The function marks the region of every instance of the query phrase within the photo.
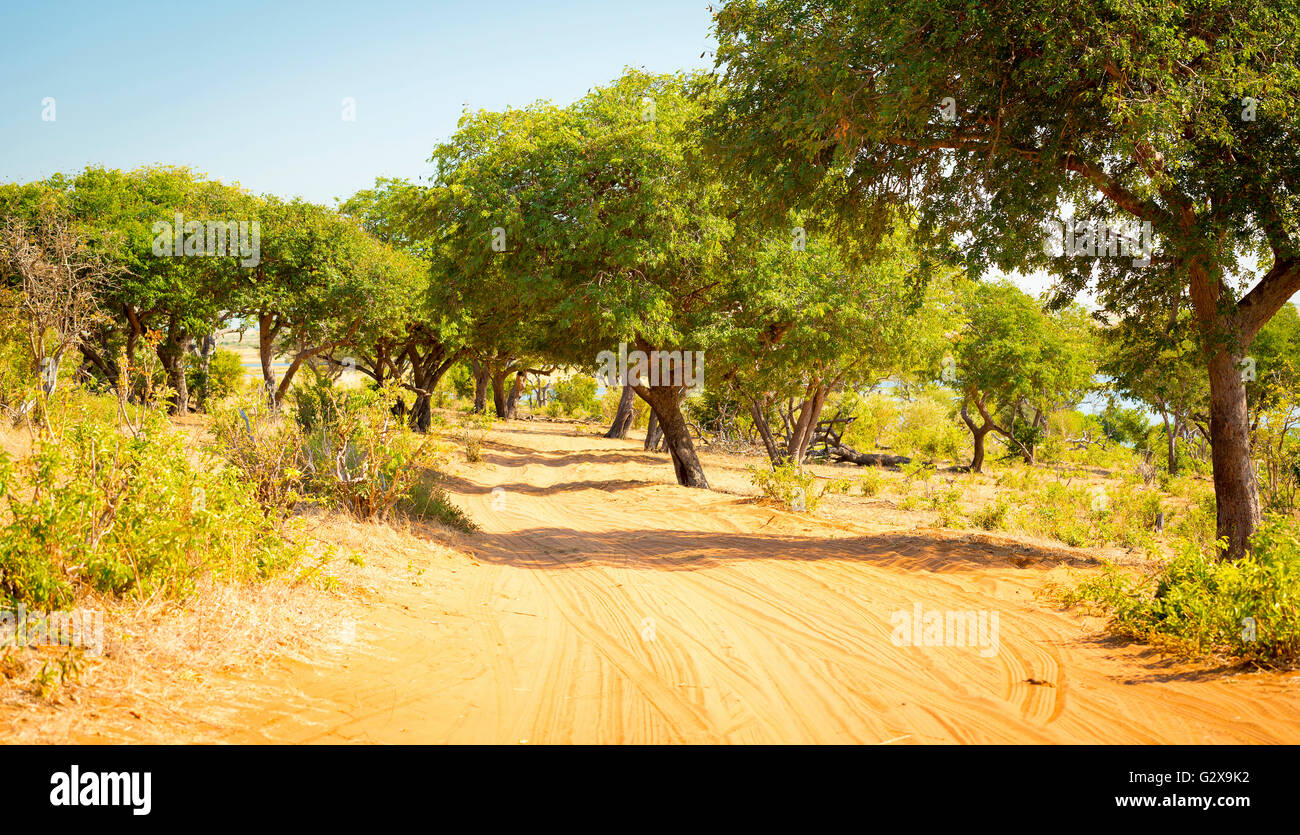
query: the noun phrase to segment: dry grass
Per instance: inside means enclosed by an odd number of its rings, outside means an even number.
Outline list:
[[[11,678],[0,675],[0,738],[9,743],[78,742],[215,742],[224,738],[243,709],[276,701],[276,694],[260,683],[260,673],[273,663],[327,659],[356,648],[359,622],[367,617],[367,603],[393,584],[409,585],[412,564],[446,552],[458,535],[431,523],[374,524],[358,522],[341,513],[311,513],[302,518],[308,535],[316,544],[316,561],[259,584],[202,583],[198,593],[185,601],[156,599],[143,602],[86,597],[77,608],[104,612],[104,646],[102,655],[81,654],[81,674],[42,695],[35,676],[43,665],[67,653],[57,648],[10,649],[8,669],[23,668]],[[179,727],[186,731],[183,741],[174,737]]]

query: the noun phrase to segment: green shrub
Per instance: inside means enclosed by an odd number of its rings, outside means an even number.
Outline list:
[[[28,458],[18,461],[0,452],[0,492],[9,513],[0,540],[0,594],[33,606],[63,609],[84,589],[115,594],[182,595],[190,591],[196,578],[204,573],[239,579],[265,576],[301,557],[302,548],[260,510],[256,495],[237,470],[221,467],[204,457],[192,461],[179,434],[156,412],[148,415],[138,435],[121,432],[115,423],[93,418],[94,409],[81,408],[70,414],[61,439],[39,438]]]
[[[304,432],[311,432],[319,428],[324,424],[337,421],[339,394],[329,376],[308,365],[303,368],[299,382],[290,389],[287,399],[295,421]]]
[[[936,467],[929,463],[924,461],[917,460],[906,463],[900,466],[900,471],[903,473],[905,482],[909,483],[915,481],[921,483],[927,483],[929,479],[936,471]]]
[[[1107,434],[1106,425],[1098,416],[1084,413],[1074,409],[1062,409],[1049,414],[1047,432],[1041,436],[1036,451],[1036,460],[1040,462],[1058,462],[1097,467],[1117,467],[1125,463],[1132,453],[1117,443]]]
[[[466,461],[470,463],[476,463],[482,461],[482,443],[493,422],[490,415],[472,415],[467,417],[462,421],[459,432],[459,439],[463,445]]]
[[[879,471],[874,469],[870,469],[860,476],[858,482],[861,493],[864,497],[870,497],[878,494],[882,485],[882,477]]]
[[[259,396],[256,403],[231,404],[215,412],[210,423],[216,453],[234,467],[250,487],[265,514],[276,519],[286,518],[302,502],[309,501],[303,468],[304,454],[304,439],[299,427],[277,415],[268,414]]]
[[[1009,499],[1003,495],[999,495],[994,501],[986,503],[969,514],[970,521],[977,527],[988,531],[1003,529],[1007,526],[1010,503]]]
[[[950,398],[931,392],[923,392],[902,406],[901,427],[894,445],[903,454],[918,455],[931,460],[954,460],[962,456],[970,434],[953,418],[953,405]]]
[[[457,398],[463,400],[472,400],[475,394],[475,383],[473,374],[468,366],[464,363],[458,362],[448,371],[444,378],[447,382]]]
[[[752,483],[760,489],[765,497],[776,502],[786,509],[796,512],[813,512],[820,501],[821,496],[813,490],[817,477],[810,471],[804,470],[792,462],[787,462],[768,469],[753,465],[748,466]]]
[[[486,432],[482,428],[470,423],[466,423],[460,426],[460,442],[465,446],[465,459],[468,463],[476,464],[483,459],[482,446]]]
[[[1290,664],[1300,660],[1300,542],[1294,522],[1279,516],[1269,516],[1253,537],[1249,555],[1236,562],[1218,560],[1214,549],[1206,551],[1185,545],[1164,570],[1139,579],[1111,565],[1102,576],[1084,582],[1060,595],[1065,605],[1087,604],[1110,615],[1109,628],[1117,634],[1155,644],[1168,651],[1202,658],[1221,656],[1262,664]]]
[[[1201,552],[1210,552],[1217,537],[1217,503],[1213,490],[1205,490],[1192,499],[1188,506],[1174,516],[1170,529],[1171,535]]]
[[[209,360],[207,379],[207,401],[218,401],[230,396],[241,393],[245,387],[246,375],[238,353],[225,348],[218,348]],[[191,396],[196,398],[203,395],[204,377],[198,358],[194,355],[186,355],[187,383]]]
[[[395,383],[381,390],[365,389],[336,390],[326,385],[312,385],[299,397],[293,422],[255,407],[224,409],[214,417],[213,426],[217,450],[248,480],[267,514],[284,517],[304,502],[317,502],[339,507],[364,520],[389,518],[397,504],[411,496],[425,471],[433,468],[436,456],[433,435],[415,433],[391,414],[400,392]]]
[[[1078,518],[1089,511],[1092,501],[1092,496],[1085,487],[1069,485],[1057,480],[1047,480],[1034,491],[1022,493],[1020,497],[1022,508],[1017,520],[1021,528],[1031,535],[1047,537],[1063,541],[1077,541],[1078,529],[1075,524]]]
[[[392,415],[392,409],[400,392],[395,383],[380,390],[353,390],[332,396],[326,412],[331,418],[305,437],[303,467],[309,489],[363,520],[388,519],[397,504],[410,496],[427,469],[434,465],[433,436],[414,433]]]
[[[0,287],[0,415],[16,423],[24,405],[34,398],[38,382],[38,374],[33,367],[26,333],[27,323],[19,308],[20,292],[8,287]],[[65,368],[73,364],[63,363]]]
[[[847,478],[841,478],[828,480],[823,489],[823,495],[828,494],[832,495],[849,493],[853,483]]]
[[[960,502],[962,494],[962,488],[954,483],[950,483],[946,488],[938,490],[928,497],[929,508],[937,514],[936,522],[941,527],[963,527],[965,519]]]
[[[1094,542],[1094,533],[1087,523],[1077,518],[1071,518],[1062,520],[1058,520],[1051,534],[1057,540],[1072,547],[1080,548]]]
[[[599,415],[601,411],[600,403],[596,398],[597,383],[594,377],[588,374],[576,374],[555,383],[555,398],[553,402],[557,403],[567,416],[577,416]]]
[[[1123,407],[1111,398],[1097,418],[1102,430],[1108,438],[1121,444],[1127,444],[1142,448],[1146,446],[1151,427],[1149,420],[1140,410]]]
[[[847,392],[840,403],[844,414],[855,418],[845,432],[843,439],[846,444],[860,450],[868,450],[891,446],[900,428],[901,404],[897,397],[881,392],[873,392],[864,396],[854,392]]]
[[[1103,508],[1095,508],[1094,517],[1100,523],[1094,536],[1100,542],[1110,542],[1132,548],[1153,548],[1155,544],[1154,535],[1163,518],[1163,505],[1160,493],[1155,490],[1129,486],[1111,491]]]
[[[1038,473],[1030,466],[1019,464],[1013,464],[1002,472],[997,478],[996,486],[1016,490],[1029,491],[1036,490],[1039,480]]]
[[[209,366],[209,397],[214,400],[223,399],[243,392],[247,377],[239,354],[231,350],[219,348],[211,358]]]
[[[740,400],[732,390],[724,387],[711,388],[707,387],[700,391],[690,393],[682,402],[682,411],[687,420],[709,435],[715,442],[730,443],[743,443],[746,439],[754,436],[754,423],[748,406]],[[831,415],[829,410],[823,414]]]

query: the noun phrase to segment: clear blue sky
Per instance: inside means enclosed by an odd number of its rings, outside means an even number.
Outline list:
[[[96,164],[125,169],[153,163],[187,165],[214,178],[251,189],[330,204],[372,184],[376,176],[418,177],[430,172],[427,161],[436,142],[452,133],[463,107],[497,109],[545,98],[566,104],[633,65],[657,72],[712,66],[709,0],[505,2],[249,2],[234,0],[213,3],[55,2],[5,0],[0,15],[0,181],[27,181]],[[347,96],[356,100],[356,122],[343,121],[340,102]],[[55,98],[55,121],[42,121],[42,100]]]

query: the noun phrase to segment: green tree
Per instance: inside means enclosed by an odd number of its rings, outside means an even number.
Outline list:
[[[83,357],[113,386],[119,381],[118,353],[124,353],[129,366],[139,367],[138,346],[144,338],[153,346],[172,392],[172,409],[183,414],[191,407],[184,360],[196,340],[219,329],[228,318],[232,297],[247,279],[248,272],[241,264],[238,229],[231,235],[224,225],[230,221],[250,223],[251,197],[237,187],[210,181],[184,167],[152,166],[128,172],[92,166],[66,182],[68,204],[95,247],[122,267],[119,276],[105,286],[103,306],[115,315],[114,327],[100,329],[97,337],[82,344]],[[224,255],[205,255],[217,251],[216,229],[207,222],[220,223],[225,233]],[[179,214],[183,227],[174,228]]]
[[[441,378],[466,355],[465,335],[470,325],[460,290],[448,273],[445,242],[440,239],[447,232],[431,191],[402,180],[380,178],[373,189],[362,190],[341,205],[340,212],[357,219],[370,235],[418,260],[422,274],[408,292],[399,299],[402,309],[388,319],[371,319],[355,338],[351,349],[357,370],[372,378],[376,386],[382,386],[387,379],[396,379],[415,395],[410,417],[412,428],[426,432],[431,422],[431,397]]]
[[[724,268],[733,231],[725,195],[699,151],[698,121],[706,102],[693,96],[691,78],[630,72],[565,109],[543,104],[499,114],[474,114],[463,119],[457,135],[437,151],[437,223],[443,226],[447,274],[454,276],[479,331],[470,337],[483,355],[520,357],[535,349],[547,363],[594,369],[598,355],[622,342],[647,354],[706,350],[710,323],[721,314],[729,275]],[[641,379],[629,381],[656,414],[681,485],[708,487],[681,408],[687,386]]]
[[[910,248],[903,228],[865,264],[854,264],[830,236],[792,221],[787,229],[767,240],[749,265],[738,265],[726,308],[730,314],[714,323],[714,371],[741,395],[774,466],[787,460],[802,464],[828,396],[846,386],[855,389],[873,386],[908,364],[917,345],[915,316],[925,283],[925,269]],[[778,446],[770,425],[773,411],[781,417],[786,443]]]
[[[1254,337],[1300,285],[1300,10],[1291,0],[1266,0],[1246,5],[1184,0],[1158,3],[1042,0],[912,0],[876,5],[820,0],[731,0],[717,14],[718,60],[729,96],[713,120],[721,148],[739,175],[762,183],[775,197],[823,197],[879,235],[889,209],[901,204],[917,208],[922,235],[940,243],[962,237],[972,276],[993,265],[1006,270],[1041,267],[1054,271],[1066,298],[1092,281],[1105,308],[1123,316],[1163,309],[1167,319],[1189,298],[1205,351],[1219,536],[1227,540],[1231,557],[1242,556],[1260,517],[1259,493],[1251,459],[1247,398],[1239,367]],[[1072,206],[1076,217],[1150,224],[1157,242],[1149,258],[1055,258],[1044,248],[1044,221],[1060,214]]]
[[[1160,416],[1165,430],[1167,471],[1172,474],[1178,470],[1177,439],[1190,430],[1198,431],[1206,440],[1210,440],[1208,421],[1208,383],[1192,316],[1185,313],[1176,317],[1164,333],[1126,319],[1102,331],[1103,361],[1099,370],[1110,379],[1110,387],[1120,395],[1146,404]]]
[[[356,344],[372,326],[388,327],[403,317],[408,299],[423,297],[420,288],[428,273],[416,258],[370,237],[356,221],[312,203],[265,198],[260,214],[263,233],[262,257],[240,302],[242,314],[256,320],[259,330],[259,351],[264,383],[269,398],[276,406],[283,400],[298,369],[308,361]],[[289,356],[289,365],[277,382],[271,361],[278,352]]]
[[[1095,352],[1086,313],[1076,308],[1049,315],[1040,304],[1008,281],[994,283],[970,283],[962,292],[965,322],[957,338],[949,377],[962,396],[960,415],[973,437],[973,455],[969,470],[980,473],[984,462],[986,436],[994,431],[1029,464],[1034,462],[1035,444],[1046,430],[1049,413],[1077,405],[1092,385]],[[981,421],[978,425],[969,412],[973,405]]]

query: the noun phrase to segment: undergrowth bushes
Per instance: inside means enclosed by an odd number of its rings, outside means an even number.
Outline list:
[[[293,420],[269,412],[262,404],[232,405],[217,414],[212,424],[218,451],[248,480],[267,515],[284,518],[303,502],[340,508],[363,520],[386,520],[397,512],[438,520],[460,530],[472,530],[472,524],[437,484],[436,476],[440,455],[435,435],[414,433],[392,414],[400,392],[394,384],[382,389],[336,389],[326,380],[318,380],[294,398]],[[472,418],[469,422],[480,426],[482,419]]]
[[[770,468],[753,465],[747,467],[752,483],[760,489],[765,497],[775,502],[786,509],[796,512],[814,512],[821,499],[821,495],[815,489],[816,475],[792,462],[787,462]]]
[[[1139,576],[1110,565],[1102,576],[1090,579],[1060,594],[1065,605],[1084,605],[1110,616],[1109,627],[1116,634],[1148,642],[1174,654],[1193,656],[1221,656],[1264,665],[1300,662],[1300,541],[1295,523],[1279,515],[1265,520],[1253,538],[1249,556],[1237,561],[1219,561],[1215,549],[1203,550],[1187,542],[1164,568]]]
[[[139,595],[185,595],[204,572],[233,579],[264,577],[300,557],[302,546],[262,512],[256,494],[234,469],[219,467],[202,455],[188,455],[181,437],[157,411],[147,415],[139,431],[123,432],[114,421],[105,420],[102,399],[87,395],[73,407],[62,433],[36,438],[30,455],[18,460],[0,451],[0,492],[5,510],[0,537],[0,593],[14,601],[45,608],[65,608],[82,590]]]
[[[482,443],[493,423],[493,416],[486,414],[469,414],[463,418],[458,428],[457,437],[462,445],[466,461],[470,463],[479,463],[482,459]]]
[[[281,519],[292,513],[300,503],[310,500],[301,464],[304,458],[304,439],[300,428],[291,422],[267,419],[261,410],[250,405],[243,407],[231,405],[215,413],[210,424],[215,440],[215,450],[239,472],[268,516]]]
[[[308,546],[290,515],[306,502],[338,507],[362,519],[387,519],[397,512],[469,531],[474,524],[451,502],[439,482],[435,436],[414,434],[391,414],[396,390],[334,392],[325,387],[313,393],[317,408],[309,411],[298,398],[297,420],[267,413],[264,406],[229,404],[216,412],[210,425],[216,442],[204,449],[187,448],[184,433],[174,430],[160,407],[121,403],[112,396],[71,390],[48,410],[59,417],[34,431],[29,453],[18,455],[0,450],[0,599],[48,609],[66,608],[85,592],[139,596],[186,596],[203,575],[238,581],[263,578],[300,561]]]
[[[555,382],[554,409],[547,408],[547,414],[553,416],[585,417],[602,415],[601,402],[596,398],[597,383],[594,377],[589,374],[575,374]]]

